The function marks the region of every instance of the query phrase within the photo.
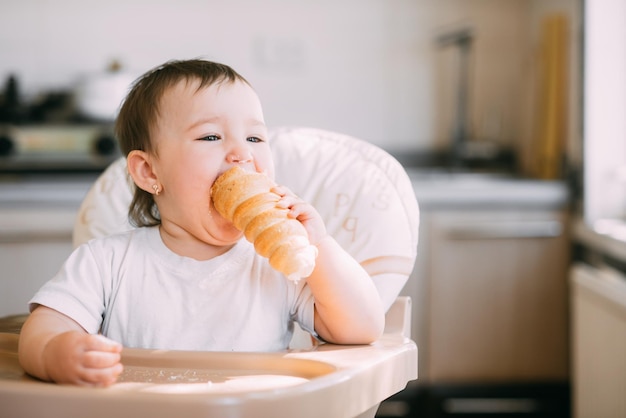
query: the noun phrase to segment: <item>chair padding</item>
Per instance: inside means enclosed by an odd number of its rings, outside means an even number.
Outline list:
[[[270,144],[273,148],[277,182],[290,188],[293,192],[314,205],[324,219],[328,231],[368,272],[375,282],[387,308],[391,305],[406,282],[414,266],[418,241],[419,211],[412,185],[403,167],[388,153],[370,143],[338,133],[309,128],[281,128],[272,131]]]

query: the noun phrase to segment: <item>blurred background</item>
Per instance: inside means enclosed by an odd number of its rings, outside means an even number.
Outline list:
[[[488,147],[530,153],[535,119],[533,111],[542,69],[540,64],[543,18],[555,10],[567,15],[569,31],[579,26],[578,0],[393,0],[295,2],[283,0],[257,2],[248,0],[220,1],[197,0],[153,1],[8,0],[2,3],[0,34],[0,83],[14,77],[21,110],[57,100],[64,94],[74,94],[75,111],[85,111],[83,116],[100,116],[96,95],[110,93],[109,108],[115,108],[124,83],[97,86],[112,67],[118,69],[118,79],[128,81],[167,60],[198,57],[229,63],[252,82],[262,98],[268,124],[312,126],[346,133],[394,150],[416,152],[448,149],[458,119],[464,119],[466,136]],[[579,31],[562,40],[568,47],[578,41]],[[460,98],[458,84],[462,76],[465,81],[466,98]],[[579,60],[578,48],[570,48],[569,61]],[[456,115],[460,100],[463,105],[462,114]],[[571,66],[576,77],[578,66]]]
[[[501,416],[564,417],[624,416],[626,321],[625,173],[626,103],[626,4],[621,0],[350,0],[327,1],[179,0],[4,0],[0,6],[0,258],[0,315],[23,314],[27,300],[56,270],[71,249],[71,232],[78,206],[95,177],[120,155],[111,128],[120,101],[134,78],[167,60],[199,57],[228,63],[247,78],[260,94],[268,126],[306,126],[341,132],[374,143],[395,155],[408,171],[421,208],[418,262],[403,292],[413,298],[412,334],[419,347],[419,379],[380,407],[379,417]]]

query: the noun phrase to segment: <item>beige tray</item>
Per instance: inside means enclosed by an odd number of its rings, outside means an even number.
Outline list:
[[[403,389],[409,381],[417,378],[417,347],[405,336],[406,324],[399,324],[398,319],[406,320],[406,310],[410,301],[399,302],[390,310],[385,334],[377,343],[365,346],[320,345],[309,350],[295,350],[276,353],[244,353],[200,352],[124,349],[122,359],[125,370],[118,382],[107,389],[92,389],[41,382],[25,374],[17,359],[18,334],[0,333],[0,403],[3,417],[41,416],[65,418],[80,417],[187,417],[297,417],[301,418],[373,416],[381,401]]]

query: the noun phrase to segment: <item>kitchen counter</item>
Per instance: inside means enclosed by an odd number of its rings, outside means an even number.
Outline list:
[[[412,182],[421,209],[437,208],[446,209],[514,208],[523,209],[555,209],[564,207],[569,203],[570,195],[566,182],[561,181],[549,181],[526,179],[519,178],[503,174],[464,172],[452,172],[439,170],[422,170],[408,167],[407,172]]]
[[[80,174],[82,175],[18,176],[0,176],[0,206],[17,206],[45,204],[49,204],[57,206],[67,206],[78,207],[97,177],[97,174]]]
[[[0,178],[0,243],[22,242],[29,241],[48,241],[52,239],[66,239],[71,241],[72,230],[74,226],[77,211],[81,203],[95,179],[95,175],[82,175],[78,176],[60,177],[55,176],[45,177],[36,177]]]
[[[569,200],[569,193],[566,182],[523,179],[503,174],[463,172],[450,172],[442,170],[425,170],[417,168],[407,168],[406,170],[414,186],[420,207],[427,208],[432,206],[465,208],[489,206],[559,208],[567,204]],[[55,205],[78,207],[87,192],[97,177],[97,174],[82,174],[75,176],[66,176],[0,177],[0,206],[11,206],[29,204],[37,205],[42,203]]]
[[[572,224],[572,236],[575,241],[595,253],[608,258],[621,265],[620,268],[626,267],[626,222],[619,219],[609,219],[596,221],[593,227],[588,224],[581,218],[577,218]]]

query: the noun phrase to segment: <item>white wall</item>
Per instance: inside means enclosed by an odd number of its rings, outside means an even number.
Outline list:
[[[447,145],[454,114],[455,51],[436,49],[433,38],[447,30],[468,26],[474,28],[476,37],[473,59],[471,108],[474,137],[509,143],[520,139],[521,126],[525,124],[522,97],[529,85],[523,76],[530,59],[529,15],[531,0],[331,0],[309,1],[285,0],[176,0],[3,0],[0,8],[0,83],[11,73],[17,74],[24,90],[30,92],[71,87],[82,74],[102,71],[110,60],[119,59],[130,70],[138,74],[169,59],[202,56],[230,64],[250,80],[261,95],[269,125],[305,125],[341,131],[393,149],[420,149]]]

